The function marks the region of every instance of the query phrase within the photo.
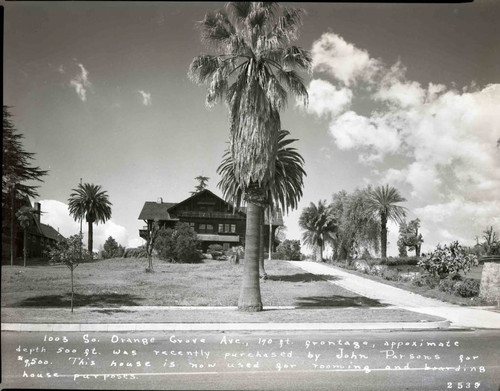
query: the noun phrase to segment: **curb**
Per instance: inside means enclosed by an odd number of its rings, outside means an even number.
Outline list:
[[[103,332],[110,331],[263,331],[282,330],[291,331],[320,330],[326,331],[331,330],[345,331],[352,330],[430,330],[449,329],[451,323],[446,320],[441,321],[429,322],[408,322],[352,323],[308,323],[133,323],[125,324],[119,323],[97,324],[67,324],[41,323],[37,324],[33,323],[1,323],[1,331],[8,331],[21,332],[30,331],[66,331],[70,332],[91,331],[99,331]]]

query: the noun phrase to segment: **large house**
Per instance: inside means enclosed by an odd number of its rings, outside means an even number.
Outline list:
[[[35,201],[34,206],[35,211],[33,219],[27,231],[27,258],[40,258],[45,257],[44,252],[51,246],[55,245],[57,241],[64,238],[58,231],[49,225],[41,223],[40,219],[41,213],[41,204]],[[2,261],[6,264],[10,259],[10,243],[11,239],[10,228],[10,214],[2,231]],[[16,217],[14,217],[14,258],[21,257],[23,254],[24,242],[23,244],[24,236],[22,229],[18,225]],[[31,206],[29,199],[24,199],[21,206]]]
[[[178,203],[164,202],[161,197],[155,202],[145,202],[138,218],[148,225],[138,231],[140,235],[144,240],[156,219],[160,226],[173,228],[177,222],[186,222],[194,229],[201,244],[202,251],[206,251],[210,244],[220,244],[225,249],[245,244],[246,214],[246,207],[235,211],[233,206],[209,190],[205,189]],[[278,210],[272,217],[272,237],[274,238],[276,228],[283,225],[282,213]],[[264,232],[265,238],[269,238],[269,221],[266,213]],[[267,248],[268,240],[264,240]]]

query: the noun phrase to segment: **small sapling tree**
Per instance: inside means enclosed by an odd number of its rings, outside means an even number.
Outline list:
[[[146,254],[148,261],[148,267],[145,272],[153,272],[153,260],[152,253],[157,239],[159,234],[160,228],[158,220],[155,220],[148,228],[146,240]]]
[[[58,241],[57,245],[49,250],[49,257],[52,262],[65,264],[70,269],[71,275],[71,312],[73,312],[74,286],[74,277],[73,279],[74,269],[84,260],[91,260],[92,258],[91,254],[87,251],[81,248],[82,235],[78,234],[72,236],[67,239],[62,239]]]

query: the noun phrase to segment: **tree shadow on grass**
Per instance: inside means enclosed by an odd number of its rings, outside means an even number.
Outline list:
[[[267,279],[271,281],[295,282],[314,282],[325,281],[325,280],[329,281],[333,281],[340,280],[340,278],[336,276],[322,274],[302,273],[298,273],[291,275],[269,275]]]
[[[358,296],[351,297],[336,295],[329,296],[320,296],[298,297],[296,300],[295,304],[298,308],[343,307],[387,307],[388,305],[382,303],[378,300],[367,298],[368,297]]]
[[[138,296],[127,294],[109,293],[93,294],[87,295],[74,293],[74,307],[88,306],[92,307],[121,306],[137,306],[141,305],[142,298]],[[66,294],[62,295],[51,295],[31,297],[13,304],[12,307],[69,307],[71,302],[71,294]]]

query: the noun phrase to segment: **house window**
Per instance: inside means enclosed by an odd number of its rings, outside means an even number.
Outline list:
[[[189,223],[190,229],[191,227],[194,231],[195,227],[195,223],[191,222]]]
[[[211,224],[200,224],[199,227],[199,233],[213,233],[214,231],[214,226]]]
[[[220,233],[224,232],[224,227],[223,229],[224,225],[222,224],[218,224],[218,232]]]
[[[229,243],[223,243],[223,248],[225,251],[229,250],[229,245],[230,247]]]
[[[224,226],[225,230],[223,231],[227,232],[230,232],[230,224],[225,224]]]
[[[236,233],[236,226],[235,224],[231,224],[231,233]]]

